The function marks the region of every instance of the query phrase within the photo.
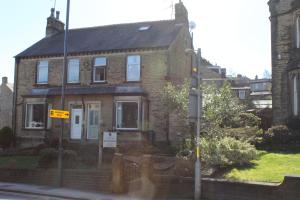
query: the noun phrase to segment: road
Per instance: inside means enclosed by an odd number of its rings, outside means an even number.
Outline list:
[[[51,197],[35,195],[28,194],[16,193],[10,192],[6,192],[0,191],[0,200],[32,200],[68,200],[65,198],[61,198]]]

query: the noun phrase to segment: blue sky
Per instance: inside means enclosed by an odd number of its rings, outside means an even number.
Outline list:
[[[227,73],[240,74],[253,78],[256,74],[261,77],[265,69],[271,70],[270,28],[269,15],[267,0],[182,0],[189,12],[189,20],[196,22],[196,28],[193,30],[194,34],[194,44],[195,48],[201,48],[203,57],[223,67],[227,68]],[[10,0],[1,2],[0,24],[2,26],[0,34],[0,77],[4,76],[8,76],[9,82],[13,82],[14,62],[14,56],[41,39],[45,36],[46,19],[50,14],[50,8],[53,7],[55,0]],[[70,28],[97,26],[130,22],[147,21],[170,19],[172,15],[172,5],[180,0],[71,0],[70,21]],[[61,11],[61,20],[65,22],[65,16],[66,0],[56,0],[56,9]]]

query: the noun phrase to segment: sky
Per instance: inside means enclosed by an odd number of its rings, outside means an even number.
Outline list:
[[[265,70],[271,71],[271,42],[268,1],[269,0],[182,0],[189,13],[189,20],[194,22],[197,26],[192,30],[194,37],[194,49],[201,48],[202,56],[207,59],[212,63],[227,69],[227,74],[241,74],[253,79],[256,75],[261,78]],[[10,82],[13,82],[14,74],[14,56],[26,49],[45,36],[46,24],[46,20],[50,13],[51,7],[54,7],[61,12],[60,19],[65,23],[66,15],[66,0],[10,0],[1,2],[0,23],[2,27],[0,33],[0,77],[7,76]],[[144,21],[165,20],[174,19],[174,9],[171,7],[180,0],[71,0],[70,9],[69,28],[77,28]]]

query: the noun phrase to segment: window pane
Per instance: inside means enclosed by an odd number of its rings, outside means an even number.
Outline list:
[[[106,58],[104,57],[99,57],[101,58],[97,58],[96,57],[94,66],[106,66]]]
[[[48,61],[40,61],[38,65],[37,74],[37,83],[47,83],[48,81]]]
[[[70,61],[69,59],[68,70],[68,82],[70,83],[79,82],[79,60],[77,59],[71,59]]]
[[[140,56],[128,56],[127,59],[127,81],[139,81],[140,79]]]
[[[105,81],[105,67],[95,67],[94,70],[94,80],[95,82],[100,81]]]
[[[118,102],[117,105],[117,128],[138,128],[138,103],[136,102]]]
[[[43,104],[27,104],[27,108],[26,123],[26,127],[33,128],[43,128],[45,124],[45,105]]]

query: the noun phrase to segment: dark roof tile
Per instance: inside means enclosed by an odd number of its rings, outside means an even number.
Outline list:
[[[162,21],[144,22],[123,24],[94,27],[69,30],[69,45],[68,50],[70,54],[75,53],[82,53],[95,52],[119,50],[123,50],[147,48],[151,48],[168,47],[176,37],[182,26],[182,24],[176,24],[175,20],[166,20]],[[50,56],[63,54],[63,50],[64,32],[62,32],[52,36],[44,38],[16,56],[17,57]],[[143,26],[150,26],[149,30],[140,30],[138,29]]]

